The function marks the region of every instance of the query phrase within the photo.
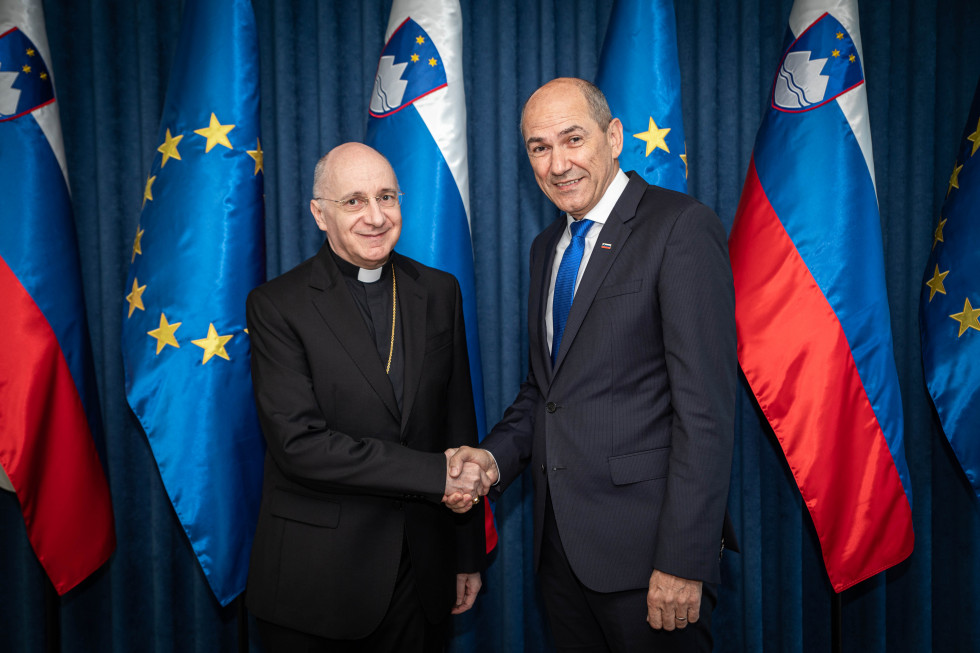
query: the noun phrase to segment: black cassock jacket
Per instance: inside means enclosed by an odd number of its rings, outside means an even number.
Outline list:
[[[403,547],[406,543],[426,613],[431,622],[446,618],[455,602],[455,574],[482,570],[485,556],[482,509],[457,516],[440,503],[446,480],[445,448],[478,443],[459,287],[454,277],[394,253],[398,304],[396,320],[403,353],[401,411],[377,348],[326,243],[317,255],[249,294],[246,314],[252,346],[252,374],[258,411],[267,446],[262,500],[250,566],[247,593],[247,607],[258,617],[283,626],[329,638],[361,638],[371,633],[384,617],[392,592]]]

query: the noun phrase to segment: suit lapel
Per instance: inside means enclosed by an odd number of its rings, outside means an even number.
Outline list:
[[[404,264],[404,260],[396,257],[398,300],[398,315],[401,319],[404,359],[404,383],[403,387],[401,427],[403,432],[407,424],[419,386],[426,343],[426,329],[427,293],[423,285],[418,280],[418,271],[414,267]]]
[[[530,348],[531,365],[539,382],[549,387],[553,372],[548,349],[546,317],[548,297],[556,247],[568,222],[563,212],[560,217],[547,229],[545,238],[541,239],[543,243],[541,251],[535,252],[535,259],[542,261],[532,269],[529,290],[534,298],[529,307],[529,328],[535,330],[539,346]]]
[[[605,277],[622,250],[631,233],[628,223],[635,215],[640,198],[648,185],[640,178],[631,174],[630,180],[606,221],[600,233],[579,286],[576,290],[562,338],[562,346],[552,372],[557,373],[578,332]],[[608,249],[602,246],[608,244]]]
[[[327,249],[329,245],[325,243],[315,259],[310,277],[314,306],[319,314],[347,354],[354,362],[370,386],[374,390],[395,419],[400,418],[393,389],[378,355],[376,345],[371,339],[358,309],[340,272]]]

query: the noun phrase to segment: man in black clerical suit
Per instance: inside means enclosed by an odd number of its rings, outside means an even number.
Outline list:
[[[710,209],[685,195],[647,184],[638,174],[621,172],[618,162],[625,134],[599,89],[581,79],[556,79],[537,90],[525,104],[521,125],[526,151],[539,186],[563,213],[535,239],[531,247],[528,309],[529,373],[516,399],[478,451],[462,449],[450,463],[478,459],[486,469],[499,465],[501,483],[490,491],[493,499],[529,465],[534,479],[535,563],[546,609],[559,651],[711,651],[710,617],[720,579],[720,549],[733,542],[726,512],[734,433],[736,354],[733,285],[723,225]],[[466,509],[452,497],[454,509]]]
[[[460,292],[455,278],[393,252],[401,230],[399,191],[393,168],[381,154],[363,144],[349,143],[333,148],[316,166],[310,211],[328,238],[316,256],[254,290],[247,299],[247,318],[252,347],[252,374],[259,416],[267,445],[262,500],[249,571],[247,605],[258,619],[259,631],[267,649],[275,651],[441,651],[445,645],[449,616],[470,609],[480,588],[485,555],[484,525],[477,512],[459,516],[440,504],[452,492],[485,493],[490,480],[473,464],[457,480],[447,477],[447,447],[478,442]]]

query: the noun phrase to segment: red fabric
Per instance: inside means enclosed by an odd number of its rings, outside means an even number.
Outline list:
[[[910,507],[885,439],[857,371],[847,339],[834,312],[799,255],[759,183],[753,159],[750,165],[729,243],[735,286],[739,361],[750,386],[779,441],[815,525],[830,580],[837,593],[905,559],[911,554],[914,540]]]
[[[104,563],[116,546],[109,489],[94,444],[84,409],[63,353],[50,326],[35,303],[4,261],[0,258],[0,304],[3,308],[4,335],[0,340],[0,462],[16,490],[32,547],[58,593],[65,594]]]

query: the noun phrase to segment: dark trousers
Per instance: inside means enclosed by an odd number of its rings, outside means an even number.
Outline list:
[[[563,653],[578,653],[689,652],[708,653],[712,650],[711,613],[717,600],[716,587],[704,583],[699,621],[671,632],[652,629],[647,622],[647,588],[610,593],[596,592],[585,587],[576,577],[569,564],[557,529],[549,493],[547,497],[541,556],[538,578],[557,650]]]
[[[407,548],[403,547],[401,560],[391,602],[381,624],[368,637],[357,640],[334,640],[291,629],[260,619],[256,619],[260,639],[266,653],[444,653],[447,644],[450,624],[447,605],[447,618],[438,624],[428,623],[418,594]]]

